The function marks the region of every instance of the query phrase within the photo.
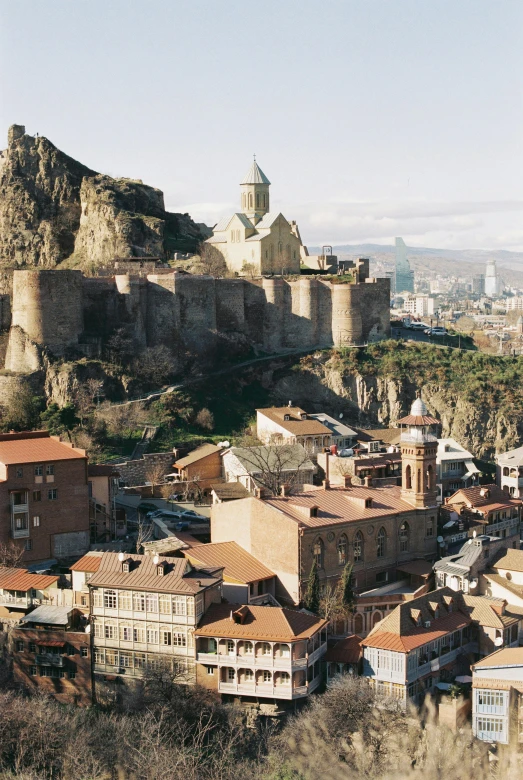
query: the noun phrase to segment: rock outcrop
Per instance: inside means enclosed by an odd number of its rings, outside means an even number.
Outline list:
[[[203,237],[198,226],[187,215],[166,213],[162,192],[139,181],[112,178],[93,171],[57,149],[47,138],[27,135],[23,126],[14,125],[9,130],[7,150],[0,152],[0,265],[55,267],[71,256],[80,264],[103,265],[118,257],[151,256],[166,258],[174,251],[194,251]]]

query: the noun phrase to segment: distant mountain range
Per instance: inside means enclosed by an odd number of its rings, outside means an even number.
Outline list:
[[[523,252],[516,252],[505,250],[459,250],[419,247],[407,247],[407,256],[414,270],[438,272],[444,275],[461,275],[465,276],[484,272],[487,260],[492,259],[496,260],[498,269],[506,284],[523,285]],[[364,257],[368,256],[374,261],[381,261],[386,264],[393,263],[395,254],[395,245],[366,244],[345,245],[333,246],[333,253],[342,258]],[[321,253],[321,247],[309,247],[310,254]],[[463,263],[472,266],[463,268]]]

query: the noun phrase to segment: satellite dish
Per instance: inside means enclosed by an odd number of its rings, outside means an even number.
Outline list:
[[[343,417],[343,413],[340,413],[339,415],[339,419],[342,419]]]
[[[444,543],[442,542],[444,541],[442,536],[438,536],[437,538],[437,542],[440,544]]]
[[[472,543],[472,539],[469,539],[468,542],[469,545],[473,544]]]
[[[123,552],[120,552],[118,556],[118,560],[121,562],[123,562],[125,558],[125,557]]]
[[[501,647],[503,644],[503,638],[501,637],[497,637],[494,642],[495,646],[497,647]]]
[[[159,561],[159,557],[158,554],[156,554],[153,559],[153,561],[154,565],[158,565]]]
[[[476,530],[474,530],[473,533],[473,538],[476,538],[477,534]]]

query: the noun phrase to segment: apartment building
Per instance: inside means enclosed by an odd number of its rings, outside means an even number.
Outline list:
[[[275,700],[303,700],[321,685],[321,662],[327,650],[327,621],[307,613],[275,607],[232,604],[212,604],[195,630],[196,644],[196,676],[197,682],[220,693],[252,701]]]
[[[89,507],[87,469],[87,458],[84,450],[75,448],[44,431],[0,434],[0,542],[7,543],[13,540],[24,549],[23,563],[41,562],[52,559],[60,559],[83,554],[89,547]]]
[[[523,498],[523,446],[496,456],[496,481],[498,486],[512,497],[517,498]]]
[[[125,510],[116,507],[116,498],[119,488],[119,472],[113,466],[93,464],[88,464],[88,471],[90,528],[90,536],[91,542],[103,542],[113,540],[124,535],[126,530],[126,521]]]
[[[221,447],[210,443],[206,443],[198,447],[186,456],[177,460],[174,464],[175,483],[173,485],[173,490],[179,481],[186,488],[193,492],[200,491],[204,496],[209,494],[213,484],[221,482],[222,478]]]
[[[459,490],[451,496],[445,499],[444,509],[456,512],[458,517],[472,534],[473,529],[479,534],[504,538],[508,537],[519,546],[520,525],[523,502],[519,499],[510,497],[507,493],[495,484],[489,484]]]
[[[264,444],[301,444],[308,454],[315,454],[322,451],[324,447],[337,443],[335,433],[323,422],[298,407],[293,406],[290,401],[288,407],[272,407],[257,410],[257,438]]]
[[[478,484],[480,472],[473,460],[473,455],[452,438],[438,439],[437,464],[437,483],[440,487],[441,499],[450,496],[459,489],[471,487]]]
[[[435,563],[434,568],[437,587],[450,587],[454,590],[466,593],[480,594],[480,574],[490,567],[496,556],[504,553],[511,542],[511,537],[505,538],[482,535],[474,535],[465,542],[457,553],[443,557]]]
[[[51,695],[61,703],[88,705],[92,702],[90,635],[87,630],[87,617],[73,607],[39,606],[20,620],[20,624],[11,630],[10,639],[14,679],[20,685],[34,692],[39,691]]]
[[[58,582],[60,577],[56,575],[44,575],[32,573],[25,569],[19,568],[1,567],[0,572],[0,620],[1,630],[17,624],[20,618],[35,606],[43,604],[57,605],[59,597]]]
[[[187,682],[193,680],[195,671],[194,630],[211,604],[221,601],[221,568],[194,568],[187,559],[150,555],[139,555],[107,552],[102,555],[97,569],[88,580],[90,596],[93,643],[93,667],[96,685],[105,681],[122,681],[143,676],[144,669],[159,663],[168,663],[186,675]],[[90,556],[85,556],[84,566],[91,567]]]
[[[513,607],[523,611],[523,550],[517,549],[507,549],[501,556],[491,562],[490,567],[481,573],[480,580],[480,588],[482,593],[504,600]]]
[[[500,648],[472,666],[473,689],[472,708],[472,722],[474,735],[481,740],[503,744],[512,744],[515,748],[523,744],[523,648]]]
[[[98,571],[103,553],[98,551],[90,551],[85,555],[69,567],[71,572],[71,581],[73,604],[76,608],[89,615],[90,606],[89,591],[88,583],[94,573]]]

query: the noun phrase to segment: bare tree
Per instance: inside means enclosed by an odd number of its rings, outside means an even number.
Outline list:
[[[244,473],[236,476],[249,476],[260,486],[270,490],[272,494],[278,495],[284,486],[290,491],[304,482],[304,472],[310,472],[314,467],[305,449],[299,444],[292,445],[286,444],[270,444],[261,446],[247,447],[235,447],[233,453],[244,466]]]
[[[22,560],[24,551],[23,546],[17,544],[11,540],[9,542],[0,542],[0,566],[4,567],[15,568],[19,566]]]
[[[214,430],[214,417],[211,411],[205,407],[200,410],[196,416],[195,420],[195,424],[200,427],[210,431]]]
[[[136,551],[139,555],[142,551],[143,544],[152,538],[154,527],[154,523],[150,521],[139,512],[138,511],[136,546]]]
[[[147,467],[145,471],[145,476],[147,481],[151,483],[153,496],[154,496],[154,486],[162,484],[165,482],[165,468],[162,464],[151,462]]]

